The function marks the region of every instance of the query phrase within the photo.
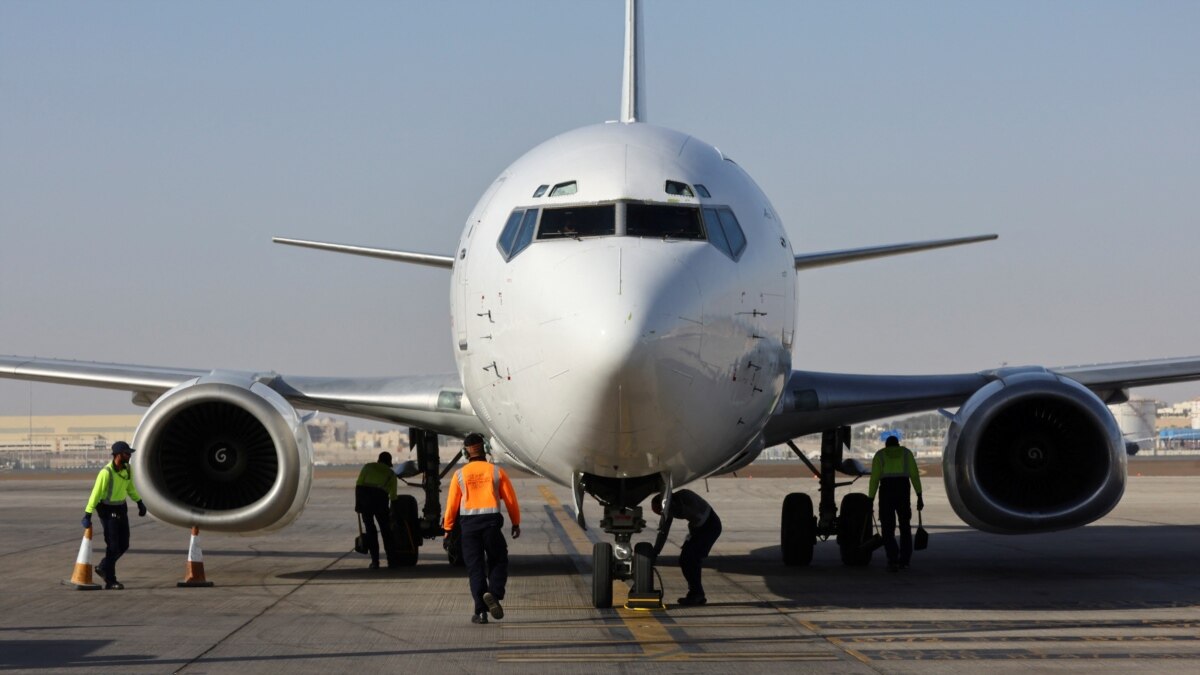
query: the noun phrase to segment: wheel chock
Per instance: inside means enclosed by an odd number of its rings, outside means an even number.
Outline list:
[[[650,611],[655,610],[665,610],[666,608],[662,600],[663,594],[662,590],[656,590],[651,592],[639,593],[630,592],[624,607],[630,610]]]

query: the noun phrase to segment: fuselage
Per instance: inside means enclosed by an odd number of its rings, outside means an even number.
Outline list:
[[[501,173],[472,210],[458,246],[452,281],[452,318],[457,366],[470,404],[492,434],[492,441],[520,463],[565,484],[575,472],[618,478],[668,474],[676,486],[704,476],[761,449],[760,433],[779,400],[790,366],[795,326],[795,277],[793,249],[773,206],[749,176],[714,147],[682,133],[646,124],[610,123],[575,129],[536,146]]]

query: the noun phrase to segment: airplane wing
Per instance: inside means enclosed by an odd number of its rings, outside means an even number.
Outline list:
[[[906,376],[888,376],[792,371],[778,408],[764,431],[764,439],[768,445],[778,444],[795,437],[849,424],[961,405],[976,391],[987,383],[1028,368],[1004,368],[965,374]],[[1050,368],[1045,370],[1078,381],[1107,403],[1119,403],[1128,399],[1126,390],[1134,387],[1200,380],[1200,356],[1191,357]]]
[[[268,372],[240,373],[247,379],[263,383],[280,394],[297,408],[368,418],[400,425],[410,425],[453,436],[485,431],[464,395],[457,374],[360,378],[289,376]],[[0,356],[0,378],[130,391],[135,405],[149,405],[165,392],[188,381],[218,371],[76,361],[16,356]]]
[[[795,270],[799,270],[843,264],[884,257],[994,240],[999,237],[995,233],[968,237],[885,245],[861,248],[829,251],[794,255]]]

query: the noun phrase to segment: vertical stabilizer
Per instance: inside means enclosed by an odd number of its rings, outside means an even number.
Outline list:
[[[626,123],[645,121],[644,54],[641,24],[641,8],[639,0],[627,0],[625,28],[625,41],[622,98],[620,121]]]

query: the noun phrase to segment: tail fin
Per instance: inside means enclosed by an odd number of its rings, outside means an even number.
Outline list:
[[[633,123],[645,121],[645,104],[644,53],[641,26],[641,6],[639,0],[627,0],[625,25],[626,31],[625,40],[622,97],[620,121],[624,123]]]

